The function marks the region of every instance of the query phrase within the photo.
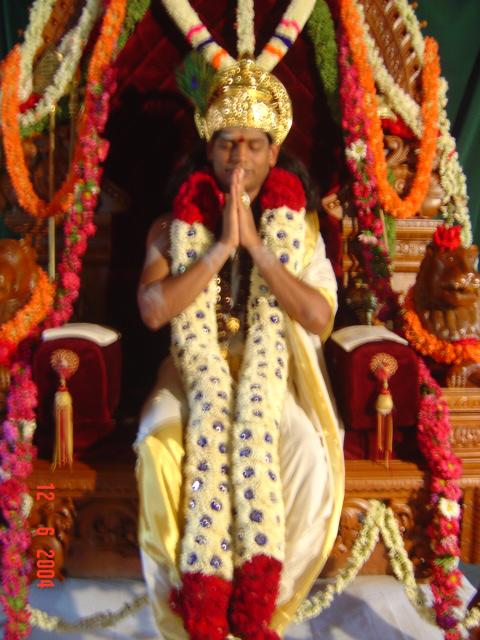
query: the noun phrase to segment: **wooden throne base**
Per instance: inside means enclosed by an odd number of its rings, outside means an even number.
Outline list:
[[[51,471],[49,461],[37,460],[28,483],[34,502],[30,519],[31,527],[53,527],[55,535],[35,536],[33,546],[34,554],[39,547],[55,551],[55,577],[64,576],[98,578],[141,578],[141,570],[137,542],[137,511],[138,503],[133,459],[129,457],[120,462],[111,462],[105,455],[100,462],[88,464],[76,462],[71,470]],[[428,497],[425,487],[425,472],[416,463],[392,460],[388,470],[383,463],[366,460],[347,460],[346,465],[346,495],[337,538],[323,575],[335,575],[345,562],[361,525],[370,498],[385,501],[396,514],[410,555],[419,578],[426,577],[429,549],[425,528],[429,520]],[[480,563],[480,389],[443,389],[450,408],[453,431],[452,439],[455,452],[463,461],[463,474],[460,482],[463,492],[463,516],[461,534],[461,559],[467,563]],[[384,574],[391,571],[385,548],[381,540],[361,573]],[[51,485],[51,489],[37,489]]]
[[[33,527],[42,526],[55,528],[55,536],[35,536],[33,548],[54,549],[56,577],[109,578],[141,578],[141,570],[137,542],[137,497],[133,465],[104,464],[96,468],[82,463],[75,463],[72,470],[58,470],[51,473],[49,463],[39,460],[29,481],[31,493],[35,501],[30,520]],[[346,464],[346,494],[338,535],[332,552],[323,573],[326,576],[335,575],[347,560],[352,545],[360,529],[370,499],[382,500],[392,508],[399,522],[406,546],[413,561],[419,578],[426,577],[429,551],[425,528],[430,516],[426,507],[428,496],[424,488],[424,471],[414,463],[392,460],[389,470],[381,463],[365,460],[348,460]],[[461,536],[461,558],[466,563],[480,563],[480,467],[478,463],[464,462],[464,470],[460,483],[463,490],[463,516]],[[371,558],[361,571],[365,574],[391,574],[387,552],[380,540]],[[51,502],[43,497],[36,501],[36,487],[55,484],[55,498]]]

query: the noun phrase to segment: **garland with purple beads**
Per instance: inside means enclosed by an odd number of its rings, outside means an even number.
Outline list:
[[[278,639],[278,634],[268,627],[275,608],[284,556],[285,522],[279,470],[278,436],[289,366],[283,314],[265,281],[254,266],[252,270],[248,303],[248,327],[238,384],[235,388],[226,360],[221,355],[217,333],[215,276],[194,303],[172,321],[173,353],[184,382],[189,406],[189,418],[185,438],[184,488],[185,524],[180,556],[181,588],[171,594],[172,609],[182,615],[185,627],[194,640],[223,640],[229,632],[248,640]],[[296,274],[303,266],[305,227],[305,195],[299,179],[288,171],[271,169],[259,196],[261,212],[260,233],[264,243],[289,270]],[[183,184],[175,201],[172,228],[172,273],[181,273],[208,251],[214,240],[213,230],[221,216],[224,197],[210,173],[195,173]]]

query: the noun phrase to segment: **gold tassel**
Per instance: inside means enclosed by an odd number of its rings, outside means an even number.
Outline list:
[[[381,454],[383,451],[383,444],[384,440],[383,433],[383,417],[377,410],[377,456]]]
[[[385,465],[388,470],[390,460],[393,455],[393,424],[392,411],[394,406],[388,383],[389,378],[397,371],[398,364],[395,358],[385,353],[379,353],[374,356],[370,363],[370,369],[375,376],[382,384],[381,390],[376,400],[375,406],[377,414],[377,459],[383,455]]]
[[[59,466],[60,468],[68,466],[71,467],[73,463],[73,409],[72,398],[65,384],[65,380],[61,380],[61,385],[55,394],[54,406],[55,418],[55,444],[53,457],[52,470]]]
[[[62,468],[67,466],[71,468],[73,463],[73,404],[71,395],[67,388],[66,382],[77,370],[79,363],[79,358],[77,354],[71,350],[59,349],[53,352],[51,356],[51,362],[52,368],[56,371],[60,378],[60,385],[55,395],[54,404],[55,426],[55,439],[52,466],[52,471],[58,467]]]
[[[389,462],[393,454],[393,421],[391,413],[386,417],[387,427],[387,434],[386,438],[387,444],[385,452],[385,462],[388,469],[389,467]]]

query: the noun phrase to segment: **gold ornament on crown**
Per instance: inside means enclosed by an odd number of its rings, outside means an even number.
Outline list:
[[[207,108],[203,117],[197,109],[195,113],[195,122],[200,136],[208,141],[216,131],[229,127],[248,127],[263,130],[271,136],[274,143],[282,144],[292,124],[292,105],[286,89],[276,77],[260,67],[252,59],[243,59],[235,64],[217,73],[214,78],[207,101]]]

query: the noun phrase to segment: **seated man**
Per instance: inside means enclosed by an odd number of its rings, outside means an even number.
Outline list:
[[[334,543],[343,499],[344,477],[342,449],[336,417],[319,363],[320,340],[330,332],[336,307],[336,281],[319,233],[316,213],[305,213],[306,197],[300,177],[276,166],[280,147],[291,123],[291,104],[281,82],[248,60],[244,60],[216,75],[204,115],[195,116],[207,141],[207,164],[189,176],[175,197],[172,214],[159,219],[150,230],[138,297],[142,319],[153,330],[172,323],[172,355],[161,366],[158,383],[144,409],[137,441],[140,506],[139,534],[144,572],[161,638],[206,640],[279,638],[318,575]]]

